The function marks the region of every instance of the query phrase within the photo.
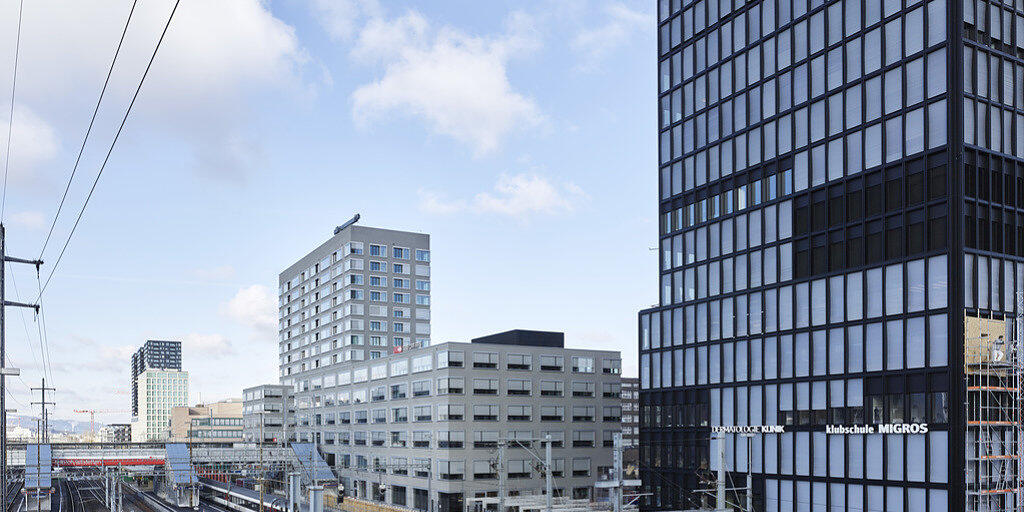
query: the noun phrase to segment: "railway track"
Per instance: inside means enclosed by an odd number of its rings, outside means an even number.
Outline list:
[[[4,502],[4,510],[8,512],[17,512],[18,509],[14,508],[14,506],[22,497],[22,489],[23,483],[18,481],[13,481],[7,484],[7,489],[4,495],[3,504]]]
[[[20,492],[23,486],[23,482],[10,482],[4,496],[4,510],[7,512],[18,512],[24,505],[24,499]]]

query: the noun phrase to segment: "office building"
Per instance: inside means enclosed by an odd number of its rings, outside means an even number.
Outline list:
[[[558,496],[591,497],[594,482],[612,466],[612,436],[620,430],[620,352],[564,348],[564,336],[559,332],[511,331],[462,343],[451,342],[410,348],[384,358],[333,365],[308,375],[307,392],[296,395],[297,441],[318,442],[328,463],[337,469],[347,495],[425,510],[461,511],[476,498],[498,495],[497,446],[506,441],[509,494],[543,492],[544,480],[531,451],[543,458],[542,438],[552,436],[554,488]]]
[[[243,391],[243,437],[248,442],[259,441],[262,432],[262,442],[275,443],[284,443],[287,439],[294,440],[294,430],[289,434],[286,430],[287,418],[294,418],[294,407],[291,395],[291,386],[274,384],[266,384],[248,388]]]
[[[639,315],[641,386],[641,472],[651,509],[690,509],[714,503],[699,492],[718,469],[719,435],[725,444],[724,465],[734,482],[744,483],[750,455],[755,510],[1010,511],[1021,486],[1016,470],[1021,435],[1018,400],[998,394],[1020,388],[1013,322],[995,325],[1020,313],[1018,295],[1024,284],[1024,112],[1022,6],[999,3],[879,0],[726,2],[662,0],[658,2],[660,135],[659,198],[659,302]],[[755,435],[746,438],[737,426],[755,427]]]
[[[138,414],[131,418],[131,437],[133,442],[166,440],[169,433],[169,422],[171,418],[171,410],[175,407],[186,406],[188,399],[188,371],[165,369],[146,369],[137,376],[136,389],[138,400]]]
[[[213,442],[230,443],[243,441],[243,403],[241,399],[234,398],[208,404],[199,404],[195,406],[180,406],[171,408],[168,437],[171,442]]]
[[[181,370],[181,341],[148,340],[133,354],[131,364],[131,376],[132,415],[137,416],[139,412],[138,396],[136,390],[138,376],[147,369],[160,369]]]

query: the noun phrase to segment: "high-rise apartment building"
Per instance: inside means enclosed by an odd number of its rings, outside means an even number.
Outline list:
[[[750,458],[754,510],[1010,511],[1021,486],[1016,472],[1020,437],[1019,401],[1004,394],[1019,389],[1019,357],[1012,348],[993,346],[1013,337],[1012,321],[986,332],[978,327],[1021,314],[1018,297],[1024,278],[1024,4],[982,1],[822,0],[775,1],[659,0],[659,304],[640,313],[641,421],[641,471],[650,509],[690,509],[715,502],[697,489],[713,488],[721,441],[732,487],[743,487]],[[743,490],[729,499],[744,504]]]
[[[147,369],[162,369],[181,370],[181,341],[147,340],[143,346],[138,349],[132,357],[131,368],[131,381],[132,415],[137,417],[139,410],[138,396],[136,390],[138,376]]]
[[[131,434],[133,443],[168,439],[172,408],[186,406],[188,399],[188,371],[165,369],[146,369],[138,375],[135,388],[138,396],[138,413],[131,418]]]
[[[293,400],[310,399],[323,376],[336,371],[339,365],[372,359],[385,358],[407,349],[430,344],[430,235],[369,227],[356,224],[358,216],[334,230],[334,236],[282,272],[279,277],[280,383],[293,387]],[[295,426],[295,417],[289,419],[289,429]]]

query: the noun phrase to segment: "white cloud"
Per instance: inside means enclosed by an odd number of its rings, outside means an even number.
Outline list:
[[[277,308],[277,301],[267,286],[259,285],[253,285],[246,288],[240,289],[233,298],[221,307],[223,313],[232,318],[261,332],[275,332],[277,328],[276,312]]]
[[[419,13],[411,12],[396,19],[373,18],[361,30],[351,55],[366,62],[379,62],[384,68],[379,80],[359,87],[352,95],[354,120],[361,125],[394,112],[405,113],[421,119],[436,133],[448,136],[473,147],[477,154],[493,152],[510,133],[541,126],[545,120],[541,110],[532,99],[514,90],[508,78],[508,64],[511,59],[532,51],[539,46],[539,40],[529,17],[518,12],[507,20],[505,34],[486,37],[469,35],[451,27],[435,27]]]
[[[35,211],[22,211],[11,214],[8,221],[13,225],[26,229],[32,230],[36,230],[44,228],[47,226],[47,220],[42,213]]]
[[[378,0],[312,0],[312,6],[317,17],[328,33],[334,40],[347,40],[354,36],[358,30],[360,22],[366,17],[374,17],[380,14],[380,6]]]
[[[204,334],[192,333],[185,336],[183,340],[183,347],[186,352],[203,354],[209,356],[229,355],[234,353],[234,349],[230,341],[224,336],[217,334]]]
[[[21,103],[15,106],[13,121],[13,131],[11,135],[11,154],[8,176],[12,183],[35,181],[40,166],[51,161],[56,155],[60,147],[57,135],[53,127],[32,109]],[[7,106],[3,111],[0,129],[0,166],[5,165],[9,120]]]
[[[582,54],[583,60],[579,68],[586,69],[591,69],[596,66],[603,57],[616,48],[628,42],[631,37],[653,29],[655,25],[653,15],[634,10],[621,3],[609,3],[604,6],[605,22],[599,26],[579,31],[571,41],[571,46],[573,50]]]
[[[181,2],[130,120],[131,135],[143,128],[160,131],[165,145],[181,144],[202,168],[221,175],[238,175],[249,162],[244,158],[247,147],[260,145],[246,127],[262,105],[274,105],[265,98],[307,97],[311,89],[305,77],[311,61],[297,39],[294,28],[274,16],[265,0],[220,0],[209,2]],[[129,3],[98,0],[81,0],[71,3],[58,0],[38,0],[25,10],[24,26],[38,28],[24,31],[18,83],[19,101],[27,101],[77,141],[81,137],[128,13]],[[166,21],[174,2],[138,3],[97,122],[96,143],[105,143],[130,99]],[[13,56],[13,46],[6,37],[0,49],[0,63]],[[0,19],[10,20],[15,13],[7,2],[0,6]],[[9,83],[9,69],[0,68],[0,83]]]
[[[581,201],[586,200],[586,194],[577,186],[571,182],[555,183],[537,174],[502,175],[498,180],[492,192],[480,192],[470,200],[447,200],[437,193],[426,190],[420,190],[420,208],[426,212],[438,214],[449,214],[464,211],[502,215],[521,218],[536,214],[552,215],[574,211]]]

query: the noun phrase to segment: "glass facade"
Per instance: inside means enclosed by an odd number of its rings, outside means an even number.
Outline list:
[[[720,463],[730,474],[729,488],[743,487],[749,467],[755,511],[931,511],[1004,510],[1003,494],[986,504],[964,496],[974,474],[967,472],[966,435],[965,326],[975,318],[1000,320],[1020,313],[1018,293],[1024,285],[1024,2],[971,0],[658,0],[659,62],[659,306],[640,312],[640,469],[650,511],[714,507],[714,482]],[[734,426],[758,427],[754,436],[743,436]],[[891,425],[914,426],[914,431],[887,432]],[[853,426],[874,428],[874,432],[835,431]],[[742,489],[728,501],[744,503]]]

